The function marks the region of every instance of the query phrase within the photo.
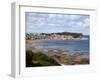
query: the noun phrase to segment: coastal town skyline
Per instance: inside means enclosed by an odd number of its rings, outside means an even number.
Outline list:
[[[39,33],[35,32],[37,33],[32,32],[28,32],[28,33],[25,34],[35,34],[33,35],[38,34],[51,34],[64,33],[72,33],[81,34],[85,36],[89,36],[89,34],[84,34],[76,32],[49,32],[43,33],[45,32]]]
[[[90,23],[89,19],[90,19],[89,15],[82,15],[66,14],[57,14],[49,13],[51,14],[43,13],[31,13],[29,12],[25,14],[26,18],[26,33],[51,33],[66,32],[81,33],[84,35],[89,35],[89,29]]]

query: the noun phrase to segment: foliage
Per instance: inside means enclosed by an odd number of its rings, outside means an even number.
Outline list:
[[[26,52],[26,67],[30,67],[39,66],[54,66],[61,65],[58,63],[52,58],[48,56],[41,52],[37,52],[35,53],[30,50],[29,50],[27,51]]]

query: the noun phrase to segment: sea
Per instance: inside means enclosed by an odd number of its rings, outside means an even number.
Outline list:
[[[34,41],[32,44],[32,46],[38,49],[45,50],[43,51],[54,50],[60,50],[66,53],[73,54],[79,53],[82,54],[89,55],[89,40],[37,40],[39,41]]]

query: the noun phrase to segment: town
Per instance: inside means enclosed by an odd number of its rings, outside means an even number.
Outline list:
[[[66,32],[62,32],[60,33],[26,33],[26,40],[42,40],[40,39],[47,40],[86,40],[89,38],[85,36],[81,33],[76,33]]]

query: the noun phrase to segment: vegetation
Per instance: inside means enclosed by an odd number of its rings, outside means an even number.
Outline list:
[[[39,66],[55,66],[60,65],[60,64],[56,62],[53,58],[49,57],[43,53],[41,52],[37,52],[35,53],[30,50],[26,51],[26,67],[30,67]]]
[[[73,37],[74,38],[83,37],[83,34],[81,33],[77,33],[65,32],[60,32],[62,33],[58,32],[60,33],[41,33],[41,35],[45,35],[49,36],[53,34],[62,35],[69,35]]]
[[[66,32],[60,32],[56,33],[38,33],[40,34],[28,33],[26,35],[26,39],[30,40],[31,39],[42,39],[51,38],[49,37],[54,36],[52,38],[56,36],[57,38],[57,35],[62,36],[68,36],[66,37],[70,36],[73,38],[83,38],[84,35],[82,33],[78,33]],[[66,39],[67,39],[68,38],[66,38]]]

